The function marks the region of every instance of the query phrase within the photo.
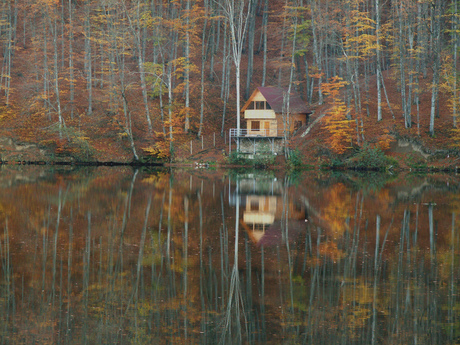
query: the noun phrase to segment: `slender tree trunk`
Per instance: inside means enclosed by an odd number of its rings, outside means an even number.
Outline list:
[[[229,55],[228,51],[231,49],[229,47],[227,52],[227,36],[228,38],[227,29],[228,27],[227,22],[224,22],[224,28],[223,39],[224,37],[222,56],[222,65],[221,82],[221,91],[220,98],[222,99],[224,98],[225,88],[226,82],[225,84],[226,78],[226,72],[227,60],[229,59]]]
[[[69,33],[68,31],[69,39],[69,85],[70,91],[69,89],[70,95],[70,113],[71,119],[73,119],[74,113],[75,91],[74,75],[73,56],[73,18],[72,13],[73,15],[73,7],[72,0],[69,0],[68,8],[69,12]]]
[[[190,17],[191,13],[190,0],[186,0],[186,25],[185,32],[186,36],[185,49],[185,56],[186,60],[185,73],[185,106],[186,110],[185,117],[185,124],[184,129],[187,134],[190,128],[190,110],[189,112],[190,104],[190,29],[191,31],[190,24]]]
[[[140,75],[141,85],[143,100],[146,119],[147,121],[149,134],[153,135],[153,129],[152,122],[150,118],[150,113],[148,101],[147,89],[145,77],[145,73],[144,62],[141,51],[139,51],[138,56],[139,73]]]
[[[45,21],[43,23],[43,69],[44,67],[43,74],[43,97],[44,105],[47,106],[48,110],[49,119],[51,122],[50,106],[49,108],[48,97],[48,85],[49,81],[48,74],[49,73],[48,68],[48,57],[47,44],[48,46],[47,38],[48,34]]]
[[[430,120],[429,131],[432,136],[434,135],[434,121],[436,113],[436,104],[438,99],[439,85],[439,72],[440,66],[441,44],[441,28],[442,0],[436,0],[435,7],[433,10],[433,38],[434,42],[433,47],[433,77],[432,84],[431,103]]]
[[[137,50],[138,66],[139,73],[141,84],[141,88],[144,106],[145,113],[147,122],[149,134],[153,136],[153,129],[151,120],[149,106],[148,101],[147,88],[145,76],[145,56],[143,46],[143,42],[141,38],[141,34],[143,33],[143,25],[141,25],[141,19],[144,15],[144,11],[141,12],[141,1],[137,0],[136,7],[136,13],[135,24],[129,15],[128,7],[127,9],[125,2],[123,2],[123,7],[127,17],[131,31],[135,41]]]
[[[122,102],[123,107],[123,111],[125,123],[122,127],[128,138],[134,158],[137,162],[139,160],[139,156],[138,156],[134,141],[132,130],[132,116],[128,106],[127,90],[125,76],[125,59],[127,51],[125,45],[126,37],[124,32],[122,32],[121,37],[121,42],[119,47],[118,44],[115,29],[117,29],[113,26],[111,26],[112,32],[111,31],[112,36],[114,53],[116,54],[116,60],[119,78],[119,90]],[[122,19],[124,20],[127,18],[123,17]]]
[[[241,58],[242,58],[244,40],[247,29],[249,15],[251,11],[251,0],[247,4],[247,9],[245,14],[246,0],[225,0],[223,6],[226,16],[227,16],[231,39],[233,60],[235,65],[236,85],[236,108],[237,128],[238,136],[240,133],[240,90],[241,86],[240,81]],[[239,141],[238,139],[237,149],[239,152]]]
[[[410,117],[408,114],[407,106],[406,87],[406,55],[405,42],[403,32],[403,1],[399,0],[399,3],[397,7],[398,16],[398,20],[399,38],[398,36],[399,44],[399,56],[400,84],[401,100],[403,116],[405,121],[405,127],[408,128],[410,127]]]
[[[285,35],[286,29],[286,15],[284,15],[283,18],[283,22],[281,36],[280,56],[279,66],[278,71],[278,87],[281,87],[282,72],[282,68],[285,52],[284,53],[285,45],[285,39],[286,33]],[[285,0],[285,7],[287,10],[288,1],[289,0]]]
[[[3,57],[4,55],[2,70],[2,74],[1,78],[5,77],[5,102],[6,106],[9,106],[10,102],[11,80],[12,78],[11,70],[14,53],[14,49],[16,40],[17,14],[17,8],[16,1],[8,1],[8,10],[6,14],[6,21],[5,25],[7,26],[7,41],[4,47]],[[3,70],[5,66],[6,71]]]
[[[59,125],[59,132],[61,138],[62,136],[63,120],[61,108],[60,96],[59,81],[58,57],[58,53],[57,34],[58,36],[57,28],[57,24],[56,13],[53,14],[54,20],[53,40],[54,52],[54,83],[55,89],[56,105],[58,117]],[[52,23],[50,23],[50,27],[52,27]]]
[[[226,113],[229,96],[230,90],[230,86],[231,66],[230,59],[227,57],[224,61],[226,68],[225,67],[226,74],[224,78],[225,82],[224,87],[223,104],[222,117],[221,136],[225,135],[224,134]],[[230,41],[229,39],[227,51],[228,50],[230,50]]]
[[[318,15],[316,7],[316,0],[309,0],[311,11],[311,24],[313,40],[313,51],[318,77],[318,103],[321,105],[323,102],[323,98],[321,86],[323,77],[322,74],[321,55],[319,47],[320,44],[317,36],[317,27]]]
[[[453,9],[452,27],[453,55],[453,99],[452,110],[453,114],[453,127],[457,128],[457,110],[459,90],[458,89],[458,62],[459,36],[459,29],[458,25],[459,21],[458,5],[458,1],[454,0],[453,3],[454,4]]]
[[[257,0],[248,0],[251,2],[250,7],[251,5],[251,10],[249,13],[248,38],[248,49],[247,54],[248,58],[247,69],[246,82],[245,99],[249,98],[251,90],[251,85],[253,73],[254,55],[255,28],[256,10]]]
[[[381,92],[381,64],[380,49],[381,51],[380,44],[380,7],[379,0],[375,0],[376,23],[376,62],[377,66],[376,73],[377,95],[377,121],[382,121]]]
[[[173,85],[173,83],[172,78],[173,80],[172,71],[172,62],[170,62],[167,67],[168,69],[167,73],[168,83],[168,110],[169,132],[169,150],[171,158],[172,159],[174,145],[173,147],[173,121],[172,117],[173,95],[172,91]]]
[[[263,62],[262,83],[262,87],[264,87],[266,82],[266,78],[267,58],[267,44],[268,18],[268,0],[264,0],[264,4],[263,23]],[[308,73],[307,71],[307,75],[308,77]]]
[[[296,42],[297,36],[297,26],[298,22],[297,13],[296,10],[293,17],[294,22],[293,27],[292,48],[291,53],[290,76],[287,94],[285,96],[285,105],[284,110],[285,108],[284,117],[284,135],[285,157],[287,158],[290,156],[289,145],[291,126],[290,96],[294,77],[295,67]]]
[[[85,33],[85,58],[86,76],[88,96],[88,107],[87,111],[88,115],[91,115],[93,110],[92,99],[93,95],[92,94],[92,63],[91,40],[91,33],[90,20],[90,16],[89,3],[86,4],[85,19],[84,27]]]
[[[206,14],[205,16],[202,33],[202,44],[201,55],[202,53],[201,60],[201,79],[200,84],[201,82],[200,99],[200,120],[198,134],[198,139],[202,134],[204,115],[204,97],[205,75],[205,63],[206,59],[205,48],[205,42],[207,27],[208,18]],[[205,8],[207,8],[207,0],[205,0]]]

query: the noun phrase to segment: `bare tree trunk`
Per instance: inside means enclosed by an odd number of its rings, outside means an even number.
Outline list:
[[[173,150],[173,129],[172,114],[173,92],[172,94],[173,83],[172,78],[173,80],[172,71],[172,62],[170,62],[167,67],[168,69],[167,73],[168,83],[168,110],[169,132],[169,150],[172,160]]]
[[[457,110],[458,98],[459,90],[457,90],[458,86],[458,63],[457,59],[459,46],[458,48],[459,39],[458,38],[459,34],[458,21],[459,23],[458,5],[458,1],[453,1],[454,6],[453,11],[452,25],[453,57],[453,100],[452,108],[453,122],[453,127],[457,128]]]
[[[408,114],[407,106],[406,87],[406,61],[405,63],[406,55],[406,51],[404,42],[403,29],[403,4],[402,0],[398,0],[400,1],[397,6],[398,18],[399,40],[399,54],[400,84],[401,100],[403,115],[405,122],[405,127],[408,128],[410,127],[410,114]]]
[[[153,131],[152,123],[150,117],[150,113],[148,101],[147,89],[145,77],[145,69],[144,50],[142,46],[141,34],[143,28],[141,25],[141,18],[144,14],[144,12],[141,13],[141,1],[137,0],[136,7],[136,11],[135,26],[128,12],[125,2],[123,2],[123,6],[128,20],[131,31],[136,43],[138,62],[138,66],[141,84],[142,93],[145,112],[148,128],[149,134],[152,135]]]
[[[54,83],[55,89],[56,105],[58,117],[59,125],[59,131],[60,137],[62,137],[63,119],[61,109],[59,82],[58,57],[57,35],[58,34],[57,29],[57,23],[56,14],[53,14],[54,20],[53,40],[54,50]],[[50,23],[50,27],[52,27],[52,23]]]
[[[91,35],[90,18],[90,14],[89,5],[87,2],[85,10],[85,21],[84,25],[85,35],[85,62],[86,76],[88,95],[88,107],[87,111],[88,115],[91,115],[93,110],[92,101],[92,63],[91,40]]]
[[[116,28],[112,27],[113,43],[113,48],[116,55],[117,69],[118,69],[120,94],[122,101],[123,107],[123,111],[125,123],[122,127],[128,138],[134,158],[137,162],[139,160],[134,141],[132,130],[132,117],[128,107],[127,90],[125,83],[125,58],[126,54],[125,39],[125,34],[123,31],[122,36],[121,45],[122,46],[118,47],[117,39],[115,29]]]
[[[283,15],[283,22],[281,34],[281,39],[280,54],[280,58],[278,72],[278,87],[281,87],[282,72],[282,68],[284,57],[285,52],[284,52],[286,25],[286,15]],[[285,7],[287,10],[288,0],[285,0]]]
[[[69,71],[70,105],[70,111],[71,119],[73,119],[74,113],[75,90],[74,72],[73,59],[73,16],[72,18],[73,11],[73,7],[72,0],[69,0],[68,8],[69,12],[69,67]]]
[[[323,103],[323,97],[321,88],[322,80],[322,66],[319,45],[320,44],[317,36],[317,15],[318,17],[316,6],[316,0],[309,0],[311,11],[311,24],[313,40],[313,52],[316,66],[318,75],[318,103],[321,104]]]
[[[230,89],[230,83],[231,67],[230,58],[226,57],[226,59],[224,60],[226,74],[224,78],[225,83],[224,85],[223,104],[222,117],[221,136],[224,136],[225,125],[226,111],[229,97]],[[229,40],[228,45],[228,50],[230,50],[230,44],[231,42]]]
[[[432,90],[431,103],[430,120],[429,131],[432,136],[434,135],[434,120],[436,112],[436,103],[438,99],[439,85],[439,72],[440,66],[441,44],[441,28],[442,0],[436,0],[435,7],[433,10],[433,38],[434,42],[433,49],[433,71]]]
[[[250,91],[253,73],[254,63],[254,52],[255,30],[256,8],[257,4],[257,0],[248,0],[252,3],[250,4],[251,10],[249,13],[250,19],[249,17],[248,34],[248,49],[247,53],[248,59],[247,69],[246,82],[245,99],[248,99],[250,95]]]
[[[251,11],[251,0],[246,4],[246,0],[224,0],[222,5],[221,5],[227,18],[229,27],[232,47],[232,54],[235,66],[236,84],[236,102],[237,128],[238,136],[240,133],[240,109],[241,111],[240,102],[240,78],[241,60],[243,49],[245,35],[248,23],[249,15]],[[236,149],[239,150],[239,145]]]
[[[190,14],[191,16],[190,9],[191,11],[190,4],[190,0],[186,0],[186,27],[185,32],[186,36],[185,51],[186,64],[185,69],[185,106],[186,110],[185,117],[185,124],[184,129],[186,133],[190,130],[190,113],[189,109],[190,105],[190,28]]]
[[[283,113],[284,131],[284,135],[285,157],[287,158],[290,156],[289,145],[291,126],[290,98],[290,95],[294,77],[295,67],[295,61],[296,47],[298,19],[296,15],[297,13],[295,10],[293,17],[294,22],[293,25],[292,48],[291,53],[290,76],[288,90],[285,96],[285,101],[283,109]]]
[[[205,49],[205,38],[206,36],[208,17],[206,13],[205,16],[202,33],[202,44],[201,55],[202,53],[201,60],[201,79],[200,84],[201,82],[200,99],[200,120],[198,134],[197,136],[199,137],[203,134],[202,133],[204,114],[204,94],[205,72],[205,62],[206,58]],[[205,10],[207,7],[207,0],[205,0]]]
[[[379,0],[375,0],[376,23],[376,59],[377,67],[376,74],[377,96],[377,121],[382,121],[381,95],[381,78],[382,80],[381,72],[380,41],[380,7]]]
[[[3,58],[2,74],[1,78],[5,77],[5,86],[6,106],[9,106],[10,102],[11,79],[12,79],[11,69],[15,43],[16,39],[17,14],[16,1],[14,1],[14,6],[13,7],[11,1],[8,1],[8,10],[6,14],[6,24],[8,33],[7,38],[6,47],[4,47],[5,51],[3,52],[4,60]],[[5,66],[6,71],[7,72],[3,71]]]
[[[44,105],[47,106],[48,110],[48,115],[50,122],[51,120],[50,107],[48,101],[48,92],[49,94],[48,87],[49,80],[48,73],[49,73],[48,68],[48,57],[47,44],[48,46],[47,38],[48,34],[47,31],[46,24],[47,23],[43,22],[43,74],[43,97]]]
[[[263,62],[262,83],[262,87],[264,87],[266,82],[266,76],[267,56],[267,36],[268,16],[268,0],[264,0],[264,4],[263,23]],[[307,75],[308,77],[308,72]]]

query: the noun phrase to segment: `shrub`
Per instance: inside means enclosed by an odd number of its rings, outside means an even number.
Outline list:
[[[381,149],[377,147],[373,148],[367,145],[364,145],[353,158],[351,164],[355,167],[363,169],[380,170],[384,170],[392,166],[397,166],[397,161],[389,157],[387,157]]]
[[[235,164],[237,165],[244,164],[245,160],[237,151],[232,151],[228,157],[228,162],[231,164]]]
[[[302,156],[299,150],[296,148],[295,150],[291,150],[288,158],[287,163],[288,167],[293,168],[298,168],[302,166]]]

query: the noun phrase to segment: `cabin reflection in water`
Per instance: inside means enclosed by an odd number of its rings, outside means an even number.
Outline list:
[[[247,233],[253,242],[259,245],[270,246],[276,245],[282,243],[287,239],[291,241],[295,240],[301,231],[305,230],[308,219],[306,209],[299,201],[295,201],[292,195],[289,194],[289,189],[285,182],[275,178],[267,179],[246,178],[240,180],[238,190],[243,210],[240,223]]]

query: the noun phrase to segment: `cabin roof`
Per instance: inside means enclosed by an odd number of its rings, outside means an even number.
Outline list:
[[[287,94],[288,88],[266,87],[257,87],[244,106],[241,111],[244,111],[248,107],[258,90],[263,96],[272,109],[277,113],[282,113],[283,109],[283,105],[284,95]],[[295,92],[291,91],[289,99],[290,111],[291,113],[304,114],[310,114],[311,111],[304,101],[301,99],[300,95]]]

